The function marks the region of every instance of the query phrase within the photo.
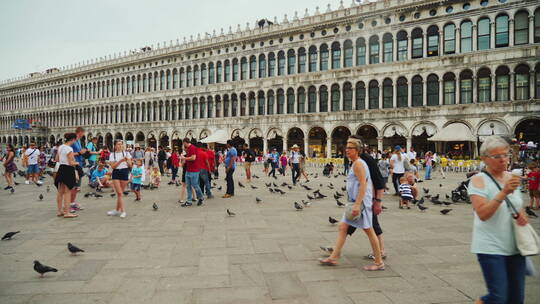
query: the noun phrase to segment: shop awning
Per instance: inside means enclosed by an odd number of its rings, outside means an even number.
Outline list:
[[[465,124],[459,123],[452,123],[444,128],[428,139],[430,141],[439,141],[443,142],[458,141],[470,141],[475,142],[476,138],[472,134],[469,128]]]
[[[223,130],[218,130],[209,136],[201,140],[202,143],[213,143],[226,144],[227,140],[229,139],[226,132]]]

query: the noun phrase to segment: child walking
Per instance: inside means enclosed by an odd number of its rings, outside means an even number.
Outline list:
[[[540,208],[540,171],[536,162],[531,162],[528,166],[530,171],[527,176],[529,184],[528,185],[530,200],[530,208],[535,210]]]
[[[143,170],[142,163],[142,159],[137,159],[136,162],[136,166],[133,167],[131,173],[132,178],[131,183],[131,188],[134,193],[135,193],[136,197],[135,201],[141,201],[141,193],[142,177],[144,173]]]

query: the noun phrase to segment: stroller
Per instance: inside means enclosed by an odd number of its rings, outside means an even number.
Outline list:
[[[451,198],[452,202],[456,203],[460,201],[462,201],[469,204],[471,203],[468,193],[468,187],[470,180],[474,175],[478,173],[477,171],[473,171],[475,172],[470,172],[466,174],[467,180],[460,182],[460,183],[456,189],[452,190],[451,194]]]

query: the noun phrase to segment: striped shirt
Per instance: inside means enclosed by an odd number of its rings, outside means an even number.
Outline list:
[[[406,200],[411,200],[413,199],[411,187],[409,184],[400,184],[399,188],[399,192],[402,198]]]

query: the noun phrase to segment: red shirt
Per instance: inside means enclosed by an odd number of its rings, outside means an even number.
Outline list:
[[[196,160],[192,161],[186,161],[187,167],[187,172],[199,172],[199,168],[197,167]],[[197,150],[198,150],[192,143],[187,149],[186,158],[188,158],[192,156],[193,155],[197,155]]]
[[[213,172],[215,167],[215,152],[212,150],[207,150],[206,152],[209,165],[210,169],[211,170],[208,170]]]
[[[207,157],[206,152],[201,149],[197,149],[196,157],[196,161],[195,162],[198,169],[199,170],[204,169],[208,171],[208,168],[206,164]]]
[[[537,190],[539,189],[540,181],[540,171],[533,171],[528,174],[529,182],[529,190]]]
[[[177,153],[172,153],[171,156],[171,162],[173,166],[173,167],[178,168],[180,165],[180,161],[179,157]]]

